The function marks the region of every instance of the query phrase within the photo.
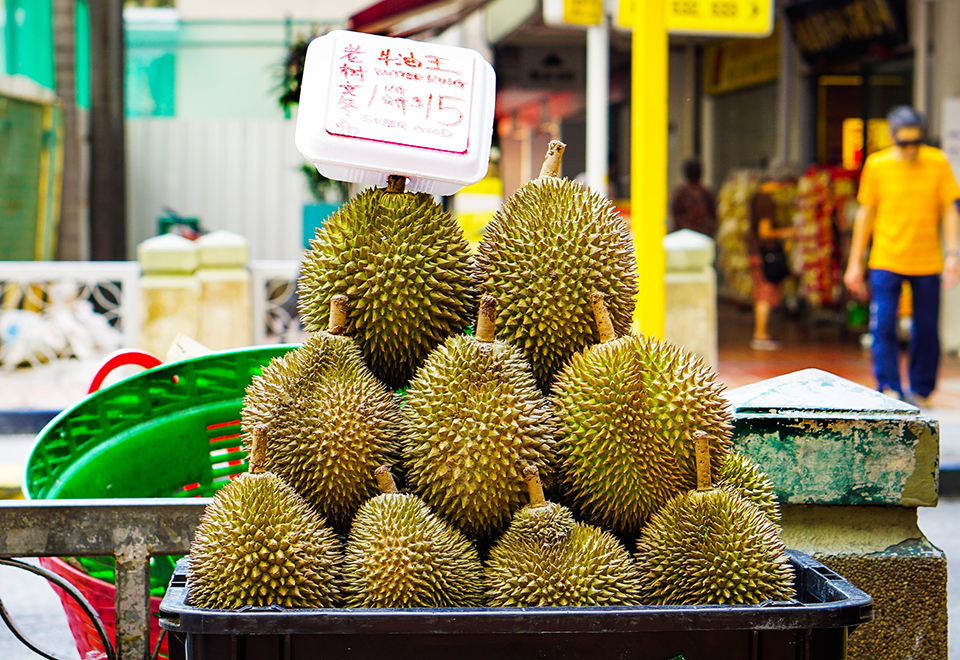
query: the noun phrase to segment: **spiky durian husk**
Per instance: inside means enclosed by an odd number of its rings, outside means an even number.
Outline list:
[[[730,453],[720,466],[718,487],[733,489],[751,501],[774,523],[779,523],[781,516],[778,501],[771,481],[752,460],[742,454]]]
[[[526,466],[536,466],[546,482],[553,473],[556,423],[549,403],[536,387],[528,365],[516,348],[499,341],[484,343],[472,337],[458,336],[449,339],[431,355],[409,385],[403,409],[403,441],[408,483],[435,511],[472,538],[490,539],[506,527],[513,513],[521,507],[526,491],[521,470]]]
[[[724,489],[711,489],[706,491],[693,491],[676,497],[651,519],[638,540],[636,557],[640,568],[643,603],[658,605],[755,604],[770,600],[786,600],[794,596],[793,575],[778,526],[769,520],[753,503],[734,492]]]
[[[246,606],[280,605],[289,608],[322,608],[335,606],[339,598],[337,568],[341,558],[340,547],[334,533],[308,504],[277,476],[265,473],[240,475],[220,490],[203,514],[190,549],[190,569],[188,577],[188,604],[202,608],[236,609]]]
[[[673,496],[696,486],[695,431],[707,432],[715,465],[731,448],[730,411],[712,372],[700,360],[667,342],[630,335],[599,345],[573,357],[554,385],[553,396],[561,433],[557,446],[560,478],[582,519],[627,536],[637,535],[647,519]]]
[[[497,296],[501,311],[497,320],[498,338],[518,346],[530,362],[538,385],[547,392],[555,376],[574,354],[599,341],[587,297],[593,290],[603,293],[617,334],[626,333],[631,326],[637,288],[634,248],[628,228],[608,199],[569,180],[546,176],[524,184],[505,203],[488,226],[478,249],[477,259],[481,292]]]
[[[321,332],[313,335],[299,348],[272,360],[247,388],[241,413],[242,428],[245,433],[245,448],[249,451],[249,439],[253,430],[263,425],[270,450],[264,461],[264,468],[280,476],[310,503],[338,530],[345,533],[362,503],[379,492],[369,476],[377,466],[394,461],[398,455],[400,414],[398,398],[376,379],[365,365],[359,350],[351,339]]]
[[[493,548],[483,571],[489,606],[587,606],[634,605],[639,603],[639,572],[629,553],[613,535],[596,527],[576,523],[570,511],[554,502],[536,506],[526,506],[518,512],[510,527]]]
[[[310,332],[325,328],[333,294],[346,294],[350,300],[347,321],[348,333],[357,341],[372,372],[392,390],[405,384],[430,352],[449,335],[462,333],[472,322],[475,297],[471,256],[459,224],[425,193],[389,193],[382,189],[370,189],[360,194],[324,221],[305,254],[298,280],[299,307],[304,325]]]
[[[425,503],[414,495],[393,493],[379,495],[363,505],[355,518],[347,544],[343,568],[343,589],[347,607],[463,607],[483,605],[482,569],[476,549],[463,534],[433,514]]]

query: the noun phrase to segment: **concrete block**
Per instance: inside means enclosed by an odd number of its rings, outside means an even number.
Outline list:
[[[917,509],[912,507],[838,506],[787,506],[782,509],[783,538],[788,547],[808,553],[873,597],[876,620],[853,631],[848,640],[848,660],[874,660],[887,658],[901,660],[947,660],[947,566],[945,554],[926,539],[917,524]]]
[[[734,412],[734,449],[754,459],[769,476],[781,502],[789,504],[935,506],[938,498],[939,426],[936,420],[922,415],[918,408],[821,370],[807,369],[728,391],[727,395]]]
[[[140,333],[140,348],[159,357],[166,355],[171,345],[180,333],[193,337],[198,335],[199,306],[201,289],[199,280],[193,276],[144,276],[141,280],[141,308],[143,315]]]
[[[716,368],[718,361],[718,346],[716,292],[716,274],[713,268],[698,272],[666,272],[665,277],[665,315],[664,338],[701,358],[709,366]]]
[[[212,350],[224,350],[249,346],[252,342],[252,308],[250,274],[244,269],[201,269],[196,274],[200,283],[199,332],[197,338],[200,344]]]

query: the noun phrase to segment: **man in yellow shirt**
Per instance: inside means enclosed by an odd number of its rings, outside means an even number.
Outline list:
[[[845,286],[855,296],[866,297],[863,258],[872,237],[868,266],[870,270],[872,350],[874,372],[880,391],[924,406],[929,405],[928,398],[935,388],[940,356],[939,331],[940,287],[952,287],[958,281],[958,250],[960,223],[956,204],[960,191],[944,152],[924,144],[925,122],[921,115],[908,106],[897,106],[887,117],[894,146],[867,157],[862,171],[858,199],[861,205],[855,220],[848,264],[844,277]],[[909,351],[909,393],[905,396],[901,387],[897,333],[900,292],[904,281],[910,281],[913,299],[913,328]]]

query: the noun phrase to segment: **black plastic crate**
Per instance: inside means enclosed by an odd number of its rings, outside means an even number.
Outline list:
[[[797,600],[746,606],[699,606],[559,608],[337,609],[285,610],[281,608],[249,608],[238,611],[201,609],[186,605],[188,558],[180,560],[160,608],[160,625],[167,630],[171,660],[335,660],[493,660],[512,658],[527,660],[841,660],[846,657],[847,635],[854,628],[873,619],[872,598],[805,553],[788,551],[796,576]]]

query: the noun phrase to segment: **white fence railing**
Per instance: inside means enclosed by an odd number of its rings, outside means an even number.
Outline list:
[[[138,262],[0,262],[0,333],[2,335],[4,314],[12,312],[43,316],[59,313],[58,322],[67,329],[76,321],[75,317],[90,313],[98,315],[120,334],[119,342],[121,347],[134,348],[138,346],[143,315],[140,300],[140,268]],[[294,297],[299,260],[254,260],[248,265],[251,273],[253,344],[258,345],[288,341],[292,330],[298,328]],[[67,356],[72,354],[69,349],[57,353]]]

